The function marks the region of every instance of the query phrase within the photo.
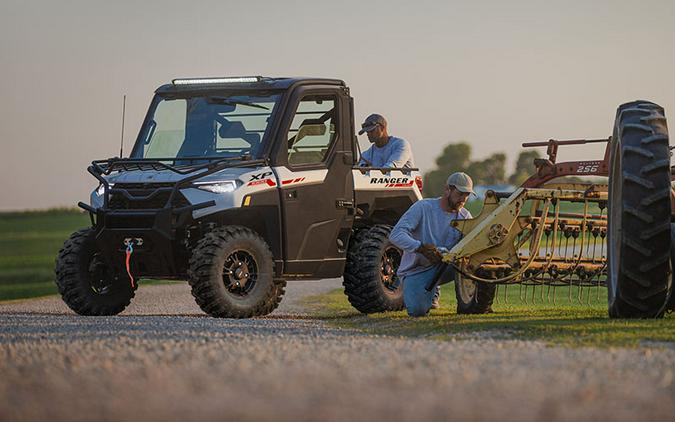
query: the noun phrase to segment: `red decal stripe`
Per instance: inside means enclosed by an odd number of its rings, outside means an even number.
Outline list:
[[[392,188],[406,187],[410,187],[413,185],[414,181],[409,181],[411,182],[404,183],[400,183],[392,184],[394,183],[389,183],[384,186],[387,188]]]
[[[276,186],[276,184],[273,180],[269,179],[265,179],[263,180],[258,180],[252,181],[247,184],[247,186],[255,186],[259,185],[266,184],[272,187]]]
[[[303,178],[298,178],[285,180],[281,181],[282,185],[284,185],[301,182],[305,180],[305,177],[301,177]]]

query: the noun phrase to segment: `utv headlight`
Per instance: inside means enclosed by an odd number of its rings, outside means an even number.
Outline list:
[[[98,188],[97,188],[95,192],[97,196],[103,196],[104,192],[105,192],[105,188],[103,184],[100,184]],[[108,184],[109,188],[111,188],[115,185],[112,183],[110,183]]]
[[[231,192],[235,190],[237,186],[236,182],[232,180],[228,181],[210,182],[196,182],[195,185],[198,189],[205,190],[214,193],[219,194],[224,193]]]

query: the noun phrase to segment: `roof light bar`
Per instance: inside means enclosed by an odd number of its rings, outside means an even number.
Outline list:
[[[201,78],[179,79],[175,79],[172,81],[173,85],[189,85],[212,84],[217,84],[240,83],[250,83],[259,82],[262,80],[262,76],[249,76],[245,77],[231,77],[209,78]]]

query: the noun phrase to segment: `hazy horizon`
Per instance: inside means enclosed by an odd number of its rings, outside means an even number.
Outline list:
[[[335,77],[346,81],[354,98],[356,121],[375,111],[389,119],[391,134],[411,141],[417,166],[427,172],[446,143],[465,141],[473,146],[473,159],[504,151],[508,157],[507,173],[511,172],[522,142],[547,139],[602,138],[610,135],[614,113],[620,103],[645,98],[665,106],[667,116],[675,115],[675,1],[569,1],[552,4],[536,1],[415,2],[383,1],[337,3],[313,1],[263,2],[204,1],[187,4],[179,1],[113,2],[91,1],[29,2],[6,0],[0,4],[0,87],[6,98],[0,105],[0,143],[8,159],[0,168],[2,195],[0,210],[33,209],[73,205],[86,200],[97,183],[85,170],[90,161],[118,155],[123,95],[127,95],[125,150],[128,154],[155,88],[177,77],[242,75]],[[559,160],[602,158],[602,146],[561,148]],[[362,149],[368,146],[366,137],[360,136]]]

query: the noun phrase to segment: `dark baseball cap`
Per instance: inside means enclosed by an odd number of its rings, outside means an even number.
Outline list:
[[[361,135],[366,132],[368,132],[376,128],[377,126],[386,127],[387,125],[386,119],[382,115],[376,114],[370,114],[365,120],[362,124],[362,129],[358,132],[360,136]]]

